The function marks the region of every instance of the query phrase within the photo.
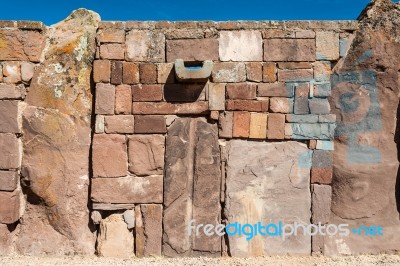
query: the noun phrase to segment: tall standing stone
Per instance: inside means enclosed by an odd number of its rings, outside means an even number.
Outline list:
[[[166,143],[164,197],[164,220],[163,251],[165,256],[171,257],[204,255],[209,256],[220,256],[221,246],[221,239],[217,236],[206,236],[202,233],[195,237],[194,232],[188,233],[189,221],[194,220],[193,224],[215,224],[220,223],[220,185],[221,175],[217,125],[207,123],[205,119],[197,118],[180,118],[175,120],[168,130],[168,134]]]
[[[23,114],[24,150],[22,168],[22,179],[28,198],[28,204],[17,242],[17,251],[23,254],[65,254],[69,253],[80,254],[94,254],[95,242],[94,230],[88,225],[90,220],[88,207],[89,181],[89,154],[91,139],[91,126],[92,104],[91,78],[92,66],[96,46],[95,42],[96,32],[100,19],[96,13],[83,9],[76,10],[65,20],[48,28],[47,34],[48,44],[44,53],[44,62],[36,69],[26,101],[28,105]]]

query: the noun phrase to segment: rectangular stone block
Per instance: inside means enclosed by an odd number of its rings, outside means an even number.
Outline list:
[[[144,101],[142,102],[151,101],[162,101],[163,97],[163,89],[162,85],[144,85],[138,84],[140,85],[133,85],[132,88],[132,98],[134,102],[139,101]]]
[[[334,114],[327,114],[325,115],[319,115],[319,120],[317,120],[321,123],[335,123],[336,121],[336,115]]]
[[[185,84],[183,83],[178,83],[174,84],[163,84],[164,92],[164,100],[168,102],[191,102],[202,101],[206,100],[206,92],[209,86],[208,84],[198,83],[200,84],[190,83]]]
[[[152,176],[142,177],[128,176],[116,178],[93,178],[92,183],[91,198],[94,203],[132,203],[136,204],[147,203],[163,203],[163,176],[159,175],[154,175]]]
[[[21,77],[22,81],[29,83],[33,77],[35,69],[35,64],[34,64],[30,62],[22,62],[21,65]]]
[[[115,85],[122,84],[123,80],[123,62],[119,61],[112,61],[111,64],[111,76],[110,80],[111,84],[117,84]]]
[[[278,62],[278,68],[281,69],[310,69],[312,68],[312,64],[308,62]]]
[[[334,137],[334,133],[335,125],[333,124],[319,124],[297,123],[293,123],[291,124],[293,133],[292,138],[295,139],[310,139],[329,140],[333,138]]]
[[[117,115],[113,116],[105,116],[105,132],[111,134],[133,134],[134,132],[134,116],[132,115]]]
[[[152,116],[143,116],[137,115],[139,116],[135,116],[135,133],[166,133],[166,121],[164,116],[150,115]]]
[[[233,127],[232,136],[235,137],[248,138],[250,133],[250,124],[251,114],[248,112],[234,112],[233,115]]]
[[[219,137],[222,138],[232,138],[233,126],[233,112],[221,112],[219,116],[218,127],[219,125]]]
[[[331,62],[327,61],[318,61],[313,63],[314,75],[314,80],[318,82],[323,81],[330,81],[330,76],[332,73],[331,66]]]
[[[95,128],[95,133],[97,134],[106,132],[105,131],[105,119],[103,115],[96,115]]]
[[[250,122],[250,132],[249,137],[253,139],[266,139],[267,133],[267,114],[261,113],[251,113]]]
[[[129,114],[131,113],[132,105],[132,97],[131,86],[127,85],[120,85],[115,88],[115,114]]]
[[[161,204],[141,204],[138,213],[135,207],[136,216],[136,220],[140,222],[137,227],[142,227],[143,232],[139,238],[137,233],[136,238],[136,252],[138,257],[162,257],[162,244],[163,208]]]
[[[330,112],[330,105],[328,99],[313,98],[308,100],[309,104],[309,108],[311,113],[314,114],[329,114]]]
[[[263,64],[263,82],[271,83],[277,81],[277,71],[276,64],[271,62],[268,62]]]
[[[332,176],[333,172],[332,165],[333,155],[331,151],[321,150],[315,150],[313,154],[312,162],[311,177],[311,182],[313,183],[324,184],[330,184],[332,180]]]
[[[227,84],[226,87],[227,97],[230,99],[255,99],[256,97],[257,88],[257,84],[253,83],[236,83],[232,84]]]
[[[257,82],[261,82],[263,77],[263,64],[258,62],[250,62],[246,64],[247,80],[250,81]]]
[[[174,63],[160,63],[158,64],[157,65],[157,72],[158,76],[157,78],[157,82],[162,84],[167,83],[175,83],[175,76]]]
[[[220,35],[219,42],[219,57],[221,61],[263,61],[263,46],[261,33],[257,31],[222,31],[218,34]]]
[[[123,83],[126,84],[135,84],[139,83],[139,68],[137,64],[129,62],[123,62]]]
[[[226,103],[226,110],[233,111],[242,111],[261,112],[267,112],[268,110],[268,100],[261,101],[255,100],[227,100]]]
[[[278,73],[278,80],[281,82],[302,82],[311,81],[313,78],[313,70],[311,69],[305,69],[285,70],[280,70],[279,68]]]
[[[294,113],[297,114],[309,114],[310,110],[309,109],[309,84],[307,83],[304,83],[300,84],[296,84],[295,87],[295,94],[294,109]]]
[[[5,100],[7,101],[0,101],[0,133],[20,133],[21,131],[21,114],[23,107],[23,103],[22,103],[18,101],[11,101]]]
[[[286,115],[286,122],[297,123],[318,123],[318,115],[306,114],[308,115],[287,114],[289,115]]]
[[[99,83],[97,84],[96,85],[96,92],[95,109],[95,113],[98,114],[114,114],[115,104],[115,87],[114,85]]]
[[[0,191],[13,191],[18,188],[17,187],[19,182],[19,175],[17,171],[6,171],[0,170]]]
[[[243,82],[246,80],[246,68],[244,63],[223,62],[225,63],[215,63],[212,72],[212,78],[213,82],[224,82],[228,83]]]
[[[314,85],[314,89],[313,96],[316,97],[327,97],[331,96],[331,83],[315,83]]]
[[[159,175],[163,175],[164,165],[165,141],[165,137],[162,135],[134,135],[129,137],[129,171],[137,176]]]
[[[173,62],[177,59],[182,59],[185,61],[190,61],[219,60],[219,44],[217,39],[188,39],[186,40],[167,40],[166,42],[167,62]]]
[[[0,83],[0,99],[17,99],[22,100],[20,99],[25,99],[26,93],[26,89],[24,85],[22,84],[17,85],[11,84]]]
[[[264,41],[264,61],[315,61],[315,55],[316,47],[314,39],[268,39]]]
[[[333,141],[321,140],[316,140],[316,146],[315,148],[319,150],[333,151],[334,149],[334,143]]]
[[[157,66],[154,64],[143,63],[139,65],[139,70],[140,82],[144,84],[153,84],[157,83]]]
[[[126,141],[125,136],[121,135],[107,134],[95,134],[93,138],[92,152],[93,177],[115,177],[126,176],[128,172],[128,166],[127,145]]]
[[[22,149],[20,141],[16,136],[15,134],[11,134],[8,133],[4,134],[0,134],[0,145],[1,149],[0,156],[0,169],[16,169],[20,168],[21,164]]]
[[[277,113],[285,113],[283,114],[293,113],[293,100],[292,98],[276,97],[272,97],[269,101],[269,108],[270,112]]]
[[[103,59],[123,60],[124,60],[125,54],[125,46],[122,44],[102,44],[100,47],[100,58]]]
[[[20,62],[4,62],[3,65],[3,80],[5,83],[14,84],[19,82],[22,80],[21,73],[21,69]]]
[[[315,38],[316,34],[315,35],[315,31],[309,30],[299,30],[301,31],[296,31],[295,33],[295,37],[298,39],[303,39],[301,38],[310,39]]]
[[[127,33],[126,38],[126,50],[127,48],[126,57],[126,61],[145,62],[165,62],[165,37],[163,33],[157,31],[145,30],[132,30]]]
[[[285,115],[283,114],[272,114],[272,113],[268,115],[267,134],[267,138],[269,139],[273,139],[280,140],[285,138]]]
[[[12,192],[0,191],[0,224],[12,224],[19,220],[23,213],[22,214],[23,209],[21,208],[23,205],[23,198],[22,193],[20,189],[18,189]]]
[[[224,83],[210,83],[209,86],[208,95],[209,109],[212,110],[225,110],[225,90],[226,84]]]
[[[163,102],[155,103],[157,102],[132,102],[132,113],[135,114],[144,114],[142,115],[149,114],[207,114],[209,111],[208,107],[208,103],[204,101],[199,102],[189,103],[183,103],[175,104]]]
[[[280,82],[276,83],[259,83],[258,85],[258,89],[257,96],[262,97],[288,97],[290,98],[294,96],[294,86],[291,85],[293,84],[286,84],[283,82]]]
[[[316,56],[317,60],[337,60],[339,57],[339,33],[338,33],[331,31],[317,31],[316,34]]]
[[[95,83],[104,82],[104,83],[108,83],[110,82],[111,72],[111,62],[108,60],[95,60],[93,64],[93,79]]]
[[[122,30],[110,29],[100,29],[97,33],[97,40],[101,43],[124,43],[125,41],[125,31],[121,29]]]
[[[332,187],[328,185],[317,185],[313,184],[312,186],[311,184],[312,202],[312,215],[311,220],[313,224],[319,224],[317,223],[326,224],[329,222],[331,211],[331,209]]]
[[[295,32],[294,32],[290,30],[272,29],[268,29],[264,31],[263,32],[263,38],[266,39],[282,39],[291,38],[295,38]]]

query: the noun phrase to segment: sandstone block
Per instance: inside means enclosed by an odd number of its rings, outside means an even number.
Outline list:
[[[6,62],[4,63],[3,64],[3,81],[6,83],[13,84],[17,83],[21,81],[21,67],[19,62]]]
[[[313,63],[314,76],[314,80],[318,82],[321,81],[330,81],[330,76],[332,73],[331,66],[331,62],[327,61],[318,61]]]
[[[263,64],[263,82],[271,83],[276,81],[277,79],[277,71],[276,64],[274,63],[269,62]]]
[[[166,45],[167,58],[167,62],[173,62],[177,59],[182,59],[185,61],[196,61],[215,60],[219,59],[219,47],[217,39],[196,39],[194,40],[189,39],[185,40],[167,40]]]
[[[162,84],[167,83],[175,83],[175,76],[174,67],[174,63],[161,63],[157,64],[157,72],[158,76],[157,78],[157,82]]]
[[[282,82],[296,82],[301,81],[301,82],[313,80],[313,70],[311,69],[303,69],[287,70],[283,69],[285,70],[278,70],[278,80]]]
[[[136,251],[141,253],[144,257],[155,256],[160,257],[162,250],[162,222],[163,208],[161,204],[140,204],[140,218],[142,222],[143,230],[143,240],[139,241],[143,245],[136,245]]]
[[[256,62],[250,62],[246,64],[247,80],[250,81],[257,82],[261,82],[263,77],[263,67],[262,63]]]
[[[123,219],[121,214],[113,214],[108,217],[100,222],[99,234],[97,241],[97,248],[96,248],[98,255],[102,257],[121,258],[130,258],[134,256],[134,239],[132,231],[128,230],[127,226]]]
[[[8,228],[9,227],[5,224],[0,224],[0,256],[6,256],[11,254],[13,246],[12,240],[13,234]]]
[[[117,84],[115,85],[122,84],[123,78],[123,62],[119,61],[112,61],[111,64],[111,76],[110,80],[111,84]]]
[[[332,180],[332,159],[333,161],[332,153],[331,151],[319,150],[315,150],[313,154],[312,166],[311,175],[311,182],[313,183],[326,184],[330,184]]]
[[[164,164],[165,142],[165,137],[161,135],[135,135],[130,137],[129,138],[129,171],[138,176],[155,175],[163,175]]]
[[[163,98],[163,86],[161,85],[144,85],[138,84],[140,85],[133,85],[132,88],[132,98],[134,102],[139,101],[161,101]]]
[[[219,137],[224,138],[232,138],[233,122],[233,112],[221,112],[219,116],[218,127],[219,125]]]
[[[283,82],[280,82],[276,83],[269,83],[271,84],[266,83],[262,83],[258,84],[258,89],[257,96],[262,97],[288,97],[290,98],[294,96],[294,88],[295,87],[290,84],[286,84]]]
[[[287,122],[296,123],[317,123],[318,121],[318,116],[316,115],[311,114],[307,115],[303,115],[291,114],[290,115],[286,115],[286,120]]]
[[[312,201],[312,215],[311,220],[313,224],[317,224],[319,223],[323,224],[327,224],[329,221],[331,206],[332,189],[331,186],[325,185],[311,185]]]
[[[15,135],[16,134],[10,134],[6,133],[8,134],[0,134],[0,145],[1,149],[0,158],[0,169],[18,169],[21,165],[21,155],[22,157],[21,151],[20,142]]]
[[[233,119],[233,127],[232,136],[235,137],[239,137],[248,138],[250,133],[250,124],[251,114],[248,112],[234,112]]]
[[[211,83],[209,86],[208,97],[209,105],[209,109],[212,110],[224,110],[225,108],[225,90],[226,84],[222,83]]]
[[[127,61],[150,62],[165,62],[165,38],[164,34],[160,32],[154,31],[131,30],[126,36],[126,42],[127,50],[126,57]]]
[[[309,104],[309,108],[311,113],[314,114],[329,114],[330,112],[330,105],[328,99],[325,99],[313,98],[308,100]]]
[[[256,97],[257,88],[257,84],[253,83],[237,83],[233,84],[227,84],[226,87],[226,93],[229,99],[255,99]]]
[[[108,83],[110,82],[111,72],[111,64],[109,60],[95,60],[93,64],[93,79],[95,83],[104,82],[104,83]]]
[[[221,61],[263,61],[262,37],[260,32],[256,31],[221,31],[219,41],[219,57]]]
[[[0,224],[12,224],[19,220],[23,213],[24,207],[22,192],[20,189],[18,189],[12,192],[0,191],[0,202],[3,204],[0,204]]]
[[[139,68],[137,64],[129,62],[123,62],[123,83],[126,84],[135,84],[139,83]]]
[[[127,147],[125,137],[126,136],[120,135],[95,134],[93,138],[93,152],[92,156],[93,174],[94,177],[113,177],[126,176],[128,169],[128,164]]]
[[[267,114],[261,113],[251,113],[250,122],[250,131],[249,138],[256,139],[266,139],[267,133]]]
[[[135,133],[166,133],[166,121],[164,116],[157,116],[153,115],[151,116],[135,116]]]
[[[339,57],[339,33],[323,31],[317,31],[316,34],[316,56],[317,60],[337,60]]]
[[[132,105],[132,97],[131,86],[127,85],[120,85],[115,88],[115,114],[129,114],[131,113]]]
[[[97,114],[114,114],[115,100],[115,86],[107,84],[99,83],[97,84],[96,85],[96,92],[95,113]]]
[[[21,77],[22,81],[26,82],[30,82],[34,74],[35,66],[36,65],[30,62],[22,62],[21,65]]]
[[[283,114],[274,114],[272,113],[268,115],[267,135],[268,140],[269,139],[277,139],[277,140],[286,138],[285,137],[285,115]]]
[[[105,117],[102,115],[96,115],[95,126],[95,133],[99,134],[100,133],[105,133]]]
[[[132,115],[117,115],[115,116],[105,116],[105,131],[106,133],[117,134],[133,134],[134,132],[134,116]]]
[[[327,97],[331,96],[331,83],[327,82],[323,83],[315,83],[314,86],[314,93],[313,91],[314,97]]]
[[[157,67],[155,64],[151,64],[143,63],[139,65],[139,70],[140,82],[144,84],[152,84],[157,83]]]
[[[264,61],[315,61],[315,55],[316,47],[314,39],[268,39],[264,41]]]
[[[242,111],[261,112],[267,112],[268,110],[268,100],[263,101],[255,100],[227,100],[226,103],[226,110],[233,111]]]
[[[310,110],[309,109],[309,98],[308,100],[309,94],[309,85],[308,83],[304,83],[302,84],[297,84],[295,90],[294,110],[295,115],[296,114],[308,114]]]
[[[102,44],[100,47],[100,58],[103,59],[123,60],[124,60],[125,54],[125,48],[123,44]]]
[[[26,94],[26,90],[24,85],[22,84],[15,86],[17,85],[12,84],[0,83],[0,99],[25,99]]]
[[[227,62],[225,63],[218,63],[214,64],[213,70],[212,73],[212,78],[213,82],[225,82],[229,83],[240,82],[244,82],[246,79],[246,68],[244,63],[235,63]]]
[[[173,104],[172,103],[162,102],[157,103],[153,102],[133,102],[132,107],[132,113],[135,114],[143,114],[143,115],[147,114],[151,115],[158,114],[165,114],[169,115],[176,114],[205,114],[209,112],[209,107],[207,102],[201,100],[201,102]]]
[[[115,178],[94,178],[92,181],[92,191],[91,195],[92,201],[97,203],[122,204],[133,203],[131,204],[150,203],[163,203],[163,176],[159,175],[154,175],[152,176],[140,177],[130,176]]]
[[[11,192],[18,188],[17,187],[19,182],[19,176],[18,172],[14,171],[6,171],[0,170],[0,191],[7,191]]]
[[[23,108],[23,104],[21,102],[17,101],[0,101],[0,133],[20,133],[21,131],[21,113]]]
[[[125,31],[121,29],[122,30],[110,29],[100,29],[97,33],[97,40],[101,43],[124,43],[125,41]]]
[[[281,69],[308,69],[312,68],[312,64],[308,62],[278,62],[278,68]]]
[[[271,97],[269,101],[269,108],[271,112],[276,113],[292,113],[293,111],[293,100],[292,98],[276,97]]]

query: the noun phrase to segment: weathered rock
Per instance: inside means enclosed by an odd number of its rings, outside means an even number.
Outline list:
[[[344,254],[375,253],[389,252],[400,248],[399,194],[398,189],[399,177],[398,172],[399,164],[398,159],[399,139],[398,130],[399,82],[398,75],[400,70],[398,60],[400,56],[400,6],[389,0],[378,0],[370,3],[360,16],[359,29],[345,59],[335,70],[335,75],[331,78],[332,86],[332,96],[330,100],[333,113],[337,116],[337,124],[333,162],[332,209],[330,223],[347,223],[352,228],[358,228],[362,225],[369,226],[380,226],[384,228],[383,236],[376,236],[370,241],[366,241],[366,237],[351,233],[349,237],[337,236],[325,237],[325,254],[331,255]]]
[[[310,178],[311,154],[305,145],[297,142],[290,142],[270,143],[239,140],[233,140],[229,142],[228,150],[225,209],[225,213],[228,223],[255,224],[259,222],[266,223],[276,223],[280,222],[291,224],[296,223],[309,224],[311,216],[311,201],[309,185]],[[239,257],[245,257],[278,254],[309,254],[311,250],[311,237],[301,234],[297,236],[290,236],[284,240],[280,237],[264,236],[256,235],[251,241],[247,241],[244,235],[240,236],[236,235],[229,238],[229,245],[232,256]]]
[[[220,31],[219,48],[219,56],[221,61],[263,61],[262,37],[260,32],[254,31]]]
[[[162,227],[162,217],[163,209],[161,204],[141,204],[140,207],[140,212],[136,213],[141,217],[136,218],[141,222],[139,224],[143,232],[142,234],[137,234],[137,241],[140,241],[136,245],[136,252],[145,257],[152,256],[161,256],[162,246],[162,234],[163,236]]]
[[[0,224],[0,256],[6,256],[11,254],[12,250],[12,239],[13,233],[9,230],[7,225],[5,224]]]
[[[136,175],[141,176],[151,175],[158,174],[163,174],[164,164],[165,136],[160,135],[135,135],[129,138],[129,170]]]
[[[89,187],[89,154],[91,139],[91,123],[92,105],[91,82],[92,63],[95,52],[95,39],[97,27],[100,19],[98,14],[82,9],[74,12],[65,20],[53,26],[48,29],[49,46],[44,54],[45,62],[36,69],[31,83],[30,92],[26,100],[29,105],[23,115],[24,151],[22,175],[28,197],[29,207],[24,217],[24,221],[21,225],[19,237],[16,243],[18,251],[23,254],[94,254],[95,236],[88,225],[89,219],[88,201]],[[39,244],[33,243],[30,239],[37,239]]]
[[[18,189],[12,192],[0,191],[0,203],[1,201],[0,209],[0,224],[12,224],[19,220],[19,218],[23,215],[24,209],[24,200],[23,198],[21,189]]]
[[[0,29],[0,60],[21,60],[39,62],[41,54],[45,46],[45,38],[44,34],[36,31],[22,31],[15,29]]]
[[[165,182],[164,205],[164,215],[163,226],[164,230],[163,241],[163,249],[164,255],[169,257],[202,255],[211,256],[220,256],[221,244],[221,238],[215,235],[210,237],[202,233],[198,236],[188,235],[187,228],[190,220],[195,220],[195,224],[215,224],[220,223],[220,182],[221,176],[217,126],[206,123],[205,119],[177,118],[169,128],[166,144]]]
[[[0,158],[0,169],[16,169],[20,168],[21,164],[21,149],[20,140],[13,134],[8,133],[6,134],[0,134],[0,145],[1,149]]]
[[[127,52],[126,53],[126,59],[129,61],[134,61],[157,62],[165,62],[165,36],[161,32],[147,31],[132,30],[127,34],[126,39]]]
[[[1,101],[0,104],[0,132],[5,133],[20,133],[21,131],[21,121],[20,117],[22,108],[22,104],[21,104],[17,101]]]
[[[18,182],[19,184],[19,176],[18,172],[14,171],[6,171],[0,170],[0,191],[14,191],[17,187]]]
[[[121,214],[113,214],[100,222],[100,228],[97,243],[97,248],[96,248],[98,255],[103,257],[124,258],[130,258],[134,256],[134,239],[132,231],[128,230],[127,226],[123,219]]]
[[[131,229],[135,227],[135,220],[136,222],[135,215],[135,211],[133,210],[126,210],[123,214],[123,216],[124,220],[127,225],[128,229]]]

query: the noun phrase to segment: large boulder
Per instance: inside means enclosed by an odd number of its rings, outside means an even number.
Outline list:
[[[399,183],[398,169],[399,164],[398,160],[399,136],[396,132],[399,122],[398,117],[400,82],[399,78],[400,68],[399,60],[400,56],[400,5],[388,0],[377,0],[368,5],[359,18],[359,28],[356,33],[354,40],[344,60],[338,64],[332,77],[332,96],[330,100],[332,109],[338,119],[335,140],[335,146],[333,166],[332,201],[332,212],[330,222],[336,224],[344,223],[349,224],[350,229],[357,229],[361,226],[383,226],[383,236],[365,236],[365,232],[360,236],[352,232],[349,237],[339,235],[325,238],[325,254],[331,255],[342,254],[377,253],[386,252],[400,249],[399,195],[396,202],[396,187]]]
[[[18,252],[25,254],[94,254],[95,244],[95,234],[90,225],[88,204],[89,194],[89,154],[91,139],[91,125],[92,103],[91,81],[92,63],[96,47],[95,41],[96,33],[100,18],[97,14],[87,10],[81,9],[74,12],[65,20],[49,28],[47,32],[48,44],[44,53],[44,62],[36,69],[26,101],[28,105],[23,114],[23,145],[22,182],[24,191],[28,197],[28,205],[20,227],[19,237],[16,243]]]

